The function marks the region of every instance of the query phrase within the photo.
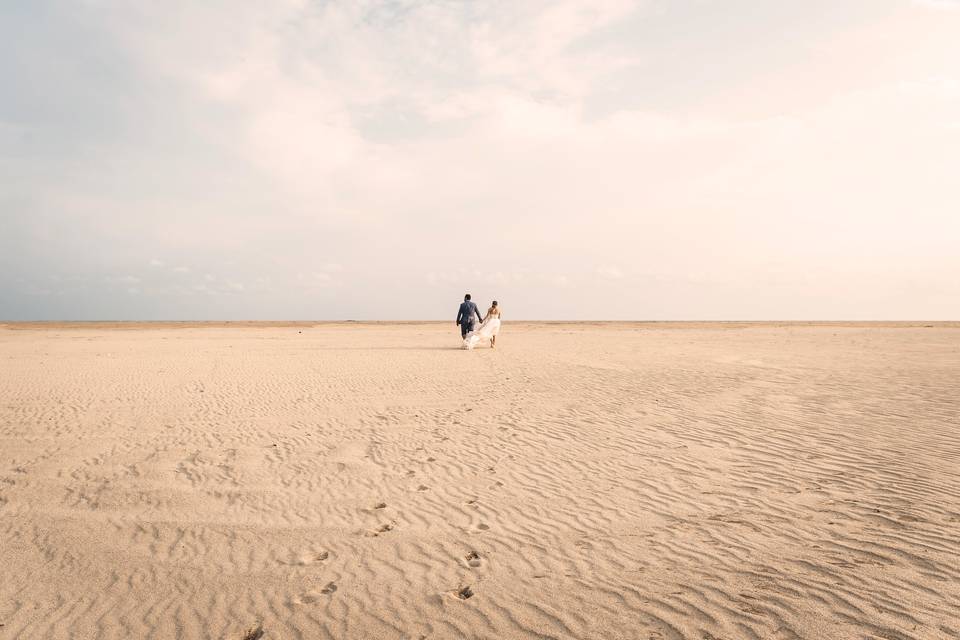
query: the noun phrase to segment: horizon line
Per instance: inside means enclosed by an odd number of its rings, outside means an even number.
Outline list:
[[[286,326],[348,324],[355,325],[418,324],[448,324],[450,320],[424,319],[338,319],[316,320],[287,319],[273,320],[249,319],[148,319],[123,320],[115,319],[77,320],[67,319],[32,320],[0,320],[0,326],[19,325],[132,325],[136,324],[151,325],[167,324],[172,325],[263,325]],[[508,324],[528,324],[532,323],[549,324],[797,324],[801,325],[862,324],[882,324],[935,326],[960,325],[960,319],[944,320],[914,319],[657,319],[532,319],[527,318],[507,321]]]

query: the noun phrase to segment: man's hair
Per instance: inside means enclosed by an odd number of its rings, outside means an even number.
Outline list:
[[[471,294],[467,293],[469,294],[465,294],[464,299],[466,301],[467,301],[471,300]]]

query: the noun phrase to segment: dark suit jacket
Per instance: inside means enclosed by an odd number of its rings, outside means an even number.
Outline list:
[[[460,305],[457,316],[456,321],[458,325],[462,324],[466,326],[469,326],[473,324],[473,316],[476,315],[477,319],[482,321],[479,311],[475,303],[471,301],[465,301]]]

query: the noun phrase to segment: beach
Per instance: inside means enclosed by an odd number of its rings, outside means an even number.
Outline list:
[[[594,638],[715,640],[821,638],[948,639],[960,634],[960,324],[939,323],[511,323],[507,317],[495,349],[461,350],[455,323],[224,323],[0,324],[0,638]]]

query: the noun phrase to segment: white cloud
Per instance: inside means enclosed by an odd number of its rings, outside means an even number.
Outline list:
[[[914,4],[930,8],[942,10],[956,10],[960,9],[960,0],[911,0]]]
[[[622,270],[618,267],[613,265],[603,265],[596,268],[596,273],[602,278],[610,280],[618,280],[624,277]]]
[[[136,284],[141,282],[141,279],[138,277],[130,275],[125,275],[121,276],[109,276],[104,280],[108,283],[113,284]]]
[[[41,288],[30,273],[75,272],[101,284],[120,284],[103,274],[131,272],[145,299],[155,295],[172,314],[221,313],[227,291],[238,315],[261,313],[254,291],[270,296],[276,314],[445,314],[441,297],[494,293],[524,315],[649,315],[644,302],[659,296],[658,310],[673,317],[720,309],[732,315],[774,296],[745,295],[754,286],[804,282],[810,272],[845,275],[862,292],[892,282],[907,266],[949,293],[958,258],[947,240],[958,233],[952,177],[960,159],[953,134],[960,100],[959,75],[949,61],[960,56],[954,14],[878,8],[874,1],[853,0],[834,12],[835,3],[757,3],[752,12],[724,12],[718,4],[578,0],[474,3],[216,2],[169,4],[102,2],[55,9],[85,37],[62,41],[38,32],[31,49],[3,59],[41,61],[77,47],[95,47],[43,95],[30,92],[30,81],[5,83],[32,112],[53,117],[0,123],[0,144],[22,155],[0,157],[0,170],[24,209],[4,217],[6,271],[27,279],[0,292]],[[888,317],[898,308],[948,309],[881,290],[860,305]],[[650,288],[629,309],[605,282],[625,280]],[[117,60],[116,74],[78,73],[89,58]],[[842,277],[823,277],[821,300],[836,300]],[[183,266],[145,270],[144,258],[154,255]],[[706,286],[733,294],[712,302],[700,295]],[[538,300],[538,289],[565,290],[558,300]],[[764,280],[762,266],[777,262],[777,278]],[[819,318],[844,310],[819,301]],[[305,287],[315,294],[316,307],[302,304]],[[416,294],[424,281],[433,289],[429,301]],[[350,300],[335,299],[349,287]],[[221,297],[203,308],[205,296]]]

